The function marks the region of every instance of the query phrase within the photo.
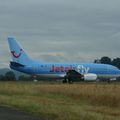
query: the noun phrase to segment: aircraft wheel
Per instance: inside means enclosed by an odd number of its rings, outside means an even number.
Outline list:
[[[69,84],[73,84],[73,81],[69,81]]]
[[[66,83],[67,83],[67,80],[64,80],[61,82]]]
[[[62,80],[63,83],[67,83],[67,77],[65,75],[63,82]]]
[[[110,83],[110,79],[108,79],[107,82]]]
[[[69,84],[73,84],[73,80],[70,78],[69,77],[68,82]]]

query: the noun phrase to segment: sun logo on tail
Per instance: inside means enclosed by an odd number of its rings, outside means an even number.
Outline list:
[[[11,51],[11,55],[12,54],[14,58],[19,58],[21,55],[23,50],[21,49],[20,48],[20,53],[19,54],[15,54],[15,51]]]

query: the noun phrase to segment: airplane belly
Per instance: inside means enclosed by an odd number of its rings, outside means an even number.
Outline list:
[[[37,74],[37,76],[47,78],[55,78],[60,79],[65,78],[59,74]]]

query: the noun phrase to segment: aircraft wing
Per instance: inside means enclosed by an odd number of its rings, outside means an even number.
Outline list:
[[[84,76],[75,70],[70,70],[66,73],[66,77],[69,79],[76,79],[77,78],[82,79],[83,77]]]
[[[65,78],[70,79],[68,78],[72,79],[81,78],[84,76],[75,70],[70,70],[64,74],[62,74],[58,75],[62,78]]]
[[[97,80],[97,75],[93,73],[82,74],[75,70],[69,70],[66,74],[66,78],[70,80],[70,81],[77,80],[92,81],[90,80],[94,81]]]

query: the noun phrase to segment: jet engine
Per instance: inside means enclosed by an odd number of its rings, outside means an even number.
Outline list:
[[[84,74],[83,77],[84,80],[87,81],[93,81],[97,80],[97,75],[96,74],[88,73],[89,74]]]

